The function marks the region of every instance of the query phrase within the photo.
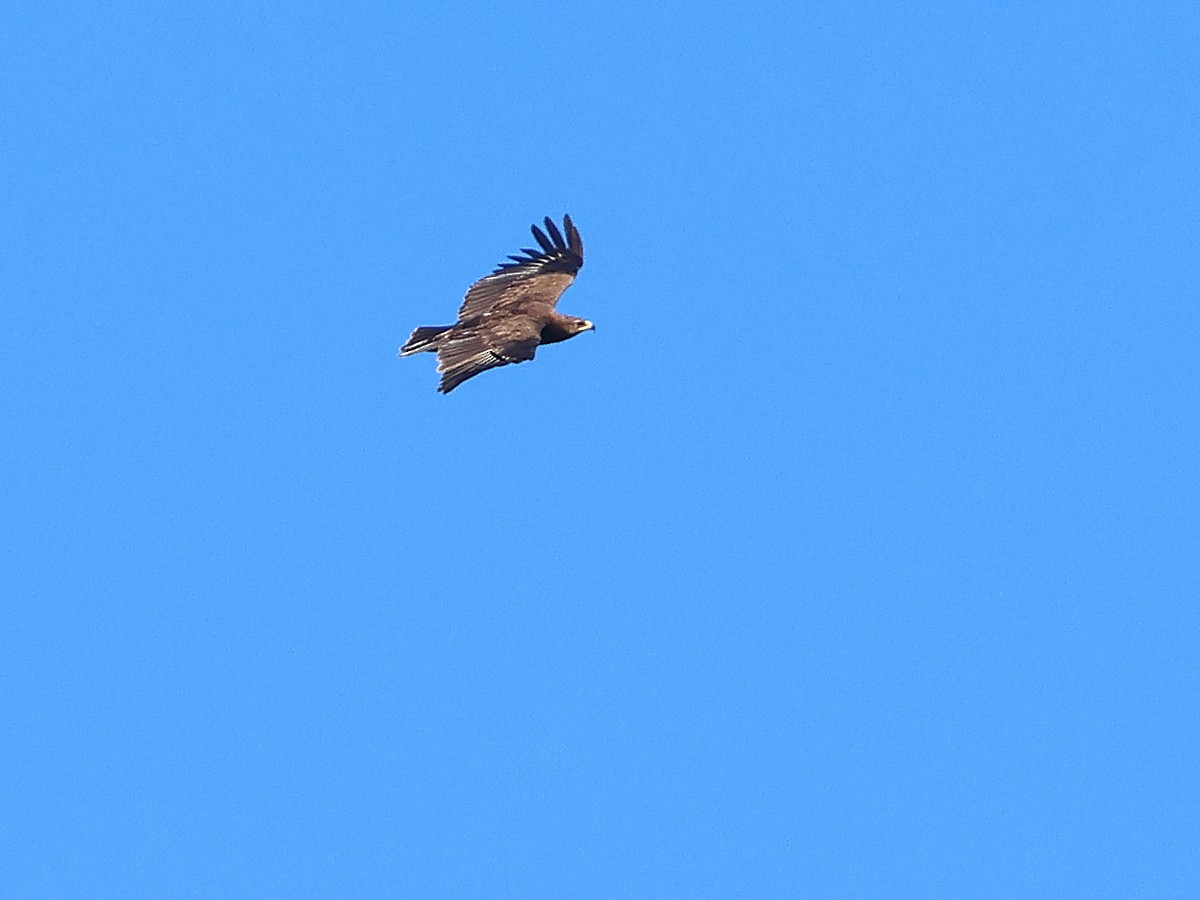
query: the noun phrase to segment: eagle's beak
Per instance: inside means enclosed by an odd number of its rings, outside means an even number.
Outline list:
[[[590,330],[595,331],[596,327],[594,323],[590,321],[584,320],[587,327],[585,330]]]

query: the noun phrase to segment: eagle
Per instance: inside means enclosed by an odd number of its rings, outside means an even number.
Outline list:
[[[417,327],[399,351],[401,357],[423,352],[436,352],[441,376],[438,391],[446,394],[470,378],[492,368],[533,360],[538,345],[561,342],[596,327],[586,319],[560,313],[554,308],[560,296],[570,286],[583,263],[584,252],[580,235],[569,215],[564,215],[562,232],[550,217],[544,219],[545,232],[535,224],[530,229],[540,249],[522,248],[519,255],[511,255],[492,272],[474,283],[467,291],[454,325]]]

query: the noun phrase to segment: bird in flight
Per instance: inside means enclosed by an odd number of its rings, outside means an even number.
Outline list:
[[[535,224],[530,229],[540,249],[522,248],[522,256],[511,255],[492,272],[474,283],[467,292],[454,325],[417,327],[399,351],[401,357],[423,352],[436,352],[438,359],[437,371],[442,375],[437,391],[447,393],[470,378],[489,369],[533,359],[538,345],[560,342],[595,328],[589,320],[560,313],[554,308],[560,296],[570,286],[583,263],[583,247],[580,235],[568,214],[563,216],[563,231],[548,217],[544,219],[545,232]]]

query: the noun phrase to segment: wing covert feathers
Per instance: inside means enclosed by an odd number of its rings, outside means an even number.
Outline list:
[[[563,226],[566,236],[548,216],[544,220],[545,232],[536,225],[531,226],[531,232],[540,249],[522,248],[519,255],[511,254],[488,275],[474,283],[467,293],[459,311],[459,320],[464,321],[482,314],[499,303],[518,297],[535,298],[554,304],[583,265],[583,246],[578,231],[568,215],[564,215]],[[561,278],[542,278],[550,275],[567,276],[565,280]]]

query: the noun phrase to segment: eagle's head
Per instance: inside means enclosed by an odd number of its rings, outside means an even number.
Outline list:
[[[576,335],[588,330],[595,331],[595,324],[588,320],[576,317],[572,317],[570,327],[572,331],[572,335]]]

